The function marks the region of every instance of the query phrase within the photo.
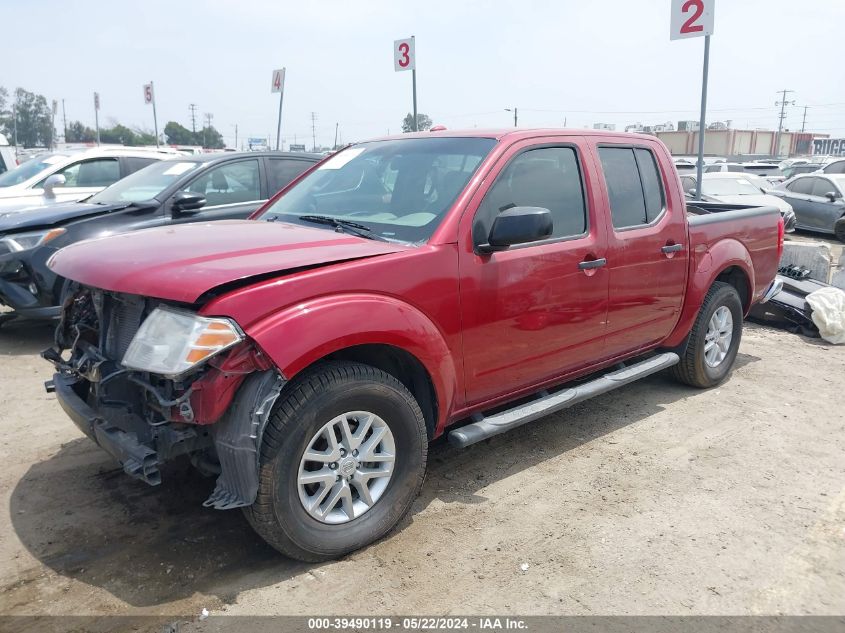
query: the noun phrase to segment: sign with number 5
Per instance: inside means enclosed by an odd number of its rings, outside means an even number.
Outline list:
[[[715,0],[671,0],[670,40],[712,35],[714,26],[714,20]]]
[[[405,39],[394,41],[393,49],[394,67],[395,71],[415,70],[415,39],[412,37]]]

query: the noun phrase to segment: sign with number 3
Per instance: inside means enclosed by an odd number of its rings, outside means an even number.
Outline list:
[[[395,71],[415,70],[415,41],[413,37],[394,41],[393,51],[394,65]]]
[[[671,0],[670,40],[711,35],[713,33],[714,21],[715,0]]]

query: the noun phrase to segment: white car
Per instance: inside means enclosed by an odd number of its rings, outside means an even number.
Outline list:
[[[758,206],[772,206],[779,209],[784,220],[784,224],[787,232],[794,231],[796,221],[794,211],[791,205],[781,198],[765,192],[772,187],[765,178],[752,174],[729,172],[703,173],[703,187],[701,191],[702,200],[708,201]],[[684,173],[680,175],[683,191],[688,198],[693,198],[698,187],[695,174],[688,174]]]
[[[42,206],[59,202],[77,201],[96,193],[126,176],[154,162],[180,156],[179,152],[166,148],[158,149],[115,147],[41,154],[0,175],[0,214],[25,208]]]
[[[15,152],[15,149],[10,146],[5,136],[0,133],[0,175],[6,172],[16,168],[18,164]]]

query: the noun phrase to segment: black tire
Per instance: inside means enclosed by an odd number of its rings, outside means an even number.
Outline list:
[[[289,557],[308,562],[317,562],[336,558],[365,546],[382,537],[398,523],[410,508],[422,485],[425,473],[428,443],[425,420],[418,404],[409,391],[396,378],[374,367],[354,362],[325,362],[296,378],[284,389],[267,424],[261,447],[258,494],[253,505],[244,510],[253,528],[274,548]],[[355,410],[365,410],[376,414],[386,422],[395,440],[395,458],[393,474],[381,497],[363,515],[341,524],[324,523],[309,515],[300,500],[297,483],[300,460],[310,441],[322,426],[338,415]]]
[[[834,228],[835,237],[841,242],[845,242],[845,216],[835,223]]]
[[[686,349],[679,363],[670,369],[674,378],[683,383],[700,388],[709,388],[720,384],[728,377],[735,361],[741,339],[743,323],[743,311],[741,301],[736,289],[729,284],[715,281],[706,295],[703,303],[689,336]],[[723,305],[730,310],[733,322],[732,337],[727,356],[715,367],[710,367],[705,361],[704,347],[709,322],[714,313]]]

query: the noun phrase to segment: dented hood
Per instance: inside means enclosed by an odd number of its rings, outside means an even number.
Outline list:
[[[119,292],[191,303],[213,288],[258,276],[396,252],[409,248],[402,245],[371,240],[322,228],[314,228],[278,222],[231,220],[150,229],[85,241],[64,248],[54,254],[49,263],[50,268],[61,276],[93,287]]]

